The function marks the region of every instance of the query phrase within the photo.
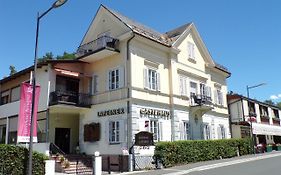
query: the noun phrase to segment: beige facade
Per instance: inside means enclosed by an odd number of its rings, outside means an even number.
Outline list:
[[[45,141],[61,144],[56,137],[65,137],[69,140],[67,146],[62,145],[67,152],[74,152],[78,142],[80,151],[90,155],[99,150],[102,154],[127,154],[134,143],[136,134],[141,131],[153,132],[155,142],[162,141],[182,140],[217,139],[230,138],[227,103],[226,97],[227,89],[226,79],[231,75],[227,70],[213,61],[194,24],[190,23],[163,34],[136,23],[120,14],[105,7],[101,6],[80,45],[77,51],[77,60],[71,61],[48,61],[45,66],[39,67],[38,82],[41,86],[40,111],[45,113],[46,135]],[[0,106],[0,117],[1,126],[6,124],[7,118],[17,115],[17,111],[11,114],[11,108],[17,109],[19,105],[19,100],[16,104],[10,103]],[[29,78],[29,73],[17,76],[15,80],[3,79],[1,85],[2,98],[6,90],[14,86],[18,86],[22,81],[22,77]],[[139,146],[135,151],[141,154],[153,154],[153,147],[144,148]],[[89,131],[89,126],[92,127],[93,131]],[[88,134],[92,136],[89,141]],[[57,133],[65,133],[61,136]]]

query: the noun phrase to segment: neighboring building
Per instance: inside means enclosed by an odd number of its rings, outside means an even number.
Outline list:
[[[228,100],[228,104],[231,122],[232,134],[232,138],[241,138],[250,137],[251,132],[250,131],[250,125],[252,120],[252,126],[255,143],[256,144],[262,143],[265,144],[281,143],[281,134],[280,117],[281,113],[280,109],[276,106],[265,103],[236,94],[228,94],[227,96]],[[250,120],[251,117],[251,122]]]
[[[90,155],[99,150],[100,154],[118,155],[126,153],[133,144],[135,134],[141,131],[148,131],[153,133],[155,142],[160,141],[212,139],[222,139],[231,137],[230,132],[226,96],[227,90],[226,79],[231,75],[225,68],[215,63],[210,55],[193,23],[187,24],[166,33],[162,34],[131,20],[108,8],[101,6],[84,37],[77,51],[78,60],[68,61],[50,61],[39,65],[37,77],[38,83],[41,87],[38,124],[39,142],[53,142],[67,153],[75,152],[75,146],[79,143],[80,151]],[[2,137],[6,143],[16,143],[17,119],[19,104],[19,84],[29,80],[31,68],[29,68],[1,80],[1,95],[0,118]],[[140,154],[153,154],[154,149],[141,147],[134,151]]]

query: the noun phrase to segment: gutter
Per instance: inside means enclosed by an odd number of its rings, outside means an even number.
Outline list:
[[[127,148],[130,149],[133,144],[133,142],[131,145],[132,137],[133,137],[132,132],[132,116],[130,110],[130,100],[131,96],[130,92],[131,86],[131,73],[130,75],[131,67],[131,59],[130,52],[129,48],[131,40],[135,37],[135,35],[133,31],[132,33],[132,37],[127,40],[126,49],[126,57],[127,55],[126,62],[126,66],[127,84]]]

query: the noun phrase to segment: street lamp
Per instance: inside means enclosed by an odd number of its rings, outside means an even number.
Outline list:
[[[255,153],[254,138],[253,134],[252,119],[253,114],[249,112],[249,118],[250,122],[251,142],[254,155]],[[262,86],[267,84],[265,83],[261,83],[256,85],[250,86],[247,85],[246,87],[247,91],[247,95],[248,101],[250,97],[248,96],[250,96],[249,91],[249,90],[255,88]]]
[[[37,15],[37,19],[36,38],[35,44],[34,63],[34,70],[32,76],[32,85],[33,89],[32,96],[32,101],[31,116],[30,131],[29,150],[29,160],[28,175],[32,175],[32,161],[33,143],[33,120],[35,101],[36,83],[36,79],[37,61],[37,57],[38,43],[38,39],[39,29],[40,19],[53,9],[61,6],[67,2],[67,0],[56,0],[50,8],[40,15],[38,11]]]

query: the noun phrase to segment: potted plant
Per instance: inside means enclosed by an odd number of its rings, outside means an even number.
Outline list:
[[[266,147],[266,151],[268,152],[272,152],[272,149],[273,145],[271,144],[267,144]]]

